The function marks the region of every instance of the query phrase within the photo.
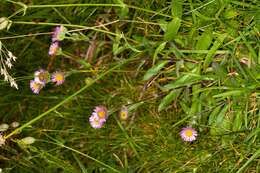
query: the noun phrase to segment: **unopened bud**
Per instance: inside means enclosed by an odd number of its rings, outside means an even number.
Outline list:
[[[0,124],[0,132],[2,132],[6,131],[9,127],[9,125],[7,124]]]
[[[29,145],[34,143],[36,140],[35,138],[31,137],[26,137],[18,141],[22,144]]]
[[[19,122],[13,122],[10,124],[12,128],[15,128],[19,126],[20,125]]]

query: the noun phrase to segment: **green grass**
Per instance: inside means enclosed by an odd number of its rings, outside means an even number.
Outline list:
[[[17,80],[19,90],[10,87],[1,75],[0,82],[0,122],[9,124],[16,120],[22,125],[17,129],[9,129],[2,134],[6,139],[6,143],[1,147],[0,166],[4,172],[24,172],[28,173],[61,172],[85,173],[98,172],[125,172],[129,173],[140,172],[221,172],[225,173],[260,172],[260,142],[259,138],[260,124],[259,97],[260,73],[260,3],[256,0],[235,1],[231,0],[211,0],[205,1],[193,0],[138,0],[134,1],[112,0],[62,0],[56,1],[22,0],[18,1],[2,0],[0,4],[0,17],[6,17],[13,22],[9,30],[0,30],[0,40],[18,59],[9,73]],[[53,73],[57,68],[65,71],[67,75],[65,83],[58,87],[48,84],[37,96],[30,91],[29,83],[33,78],[33,72],[43,67]],[[62,42],[62,54],[52,58],[48,54],[53,27],[63,24],[70,32]],[[102,129],[93,129],[89,124],[89,117],[96,105],[105,105],[109,110],[109,118]],[[198,131],[198,139],[191,143],[182,141],[179,133],[182,128],[190,125]],[[118,112],[123,105],[129,107],[129,118],[125,122],[118,119]],[[27,146],[19,144],[18,140],[28,136],[34,137],[36,142]],[[88,50],[92,57],[86,61],[85,55]]]

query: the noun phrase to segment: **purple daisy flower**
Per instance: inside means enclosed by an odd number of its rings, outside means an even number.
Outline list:
[[[57,42],[53,42],[50,46],[48,54],[51,56],[57,55],[58,52],[60,48],[59,47],[59,42],[55,41]]]
[[[92,127],[98,129],[96,128],[101,128],[103,125],[105,121],[105,119],[100,119],[98,115],[94,112],[94,114],[93,112],[89,119],[90,124]]]
[[[31,80],[30,83],[30,87],[33,93],[38,94],[39,94],[40,90],[43,88],[43,84],[41,84],[33,80]]]
[[[49,80],[50,77],[49,72],[43,69],[41,69],[36,71],[35,71],[34,76],[34,80],[37,84],[38,83],[42,85],[45,86],[45,85]]]
[[[94,110],[94,114],[95,112],[99,118],[99,119],[103,119],[105,122],[108,116],[107,108],[104,106],[96,106]]]
[[[57,71],[53,73],[51,79],[52,82],[56,83],[57,86],[63,84],[65,80],[65,74],[64,73],[60,71]]]
[[[180,133],[180,135],[184,141],[188,141],[191,142],[195,140],[196,140],[196,138],[198,134],[196,130],[190,127],[185,127],[187,128],[183,128]]]
[[[65,27],[61,25],[62,26],[57,26],[54,30],[52,37],[52,42],[62,41],[65,37],[66,31],[67,33],[67,28],[65,28]]]

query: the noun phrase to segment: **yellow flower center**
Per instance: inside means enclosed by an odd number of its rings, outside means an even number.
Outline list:
[[[127,117],[127,112],[126,111],[122,111],[120,115],[121,119],[126,119]]]
[[[98,119],[94,119],[94,123],[95,125],[99,125],[99,120]]]
[[[55,78],[56,78],[56,81],[62,81],[64,79],[62,74],[57,74]]]
[[[57,46],[51,46],[50,49],[50,54],[56,54],[58,50],[59,47]]]
[[[185,132],[185,136],[189,137],[193,136],[193,131],[191,130],[186,130]]]
[[[101,119],[104,118],[105,118],[105,112],[104,111],[100,111],[97,113],[98,115]]]
[[[39,90],[41,86],[40,84],[36,83],[34,83],[33,86],[34,90]]]
[[[38,76],[39,80],[42,81],[44,80],[46,76],[45,75],[44,73],[40,73]]]

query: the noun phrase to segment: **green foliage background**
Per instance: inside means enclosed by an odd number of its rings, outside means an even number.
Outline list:
[[[231,0],[209,0],[205,1],[193,0],[138,0],[134,1],[110,0],[63,0],[55,1],[23,0],[19,1],[4,0],[0,2],[0,17],[8,17],[12,24],[9,30],[0,30],[0,41],[18,58],[12,71],[12,76],[16,77],[20,90],[12,89],[1,77],[0,94],[0,116],[2,124],[17,121],[23,126],[17,131],[10,129],[2,134],[7,137],[5,145],[1,147],[0,166],[5,172],[157,172],[259,172],[260,143],[259,138],[260,120],[259,116],[260,52],[260,5],[258,0],[235,1]],[[29,84],[35,70],[45,68],[52,72],[58,69],[65,71],[68,75],[64,84],[58,88],[49,84],[37,96],[30,91]],[[52,58],[47,56],[53,28],[61,24],[67,27],[71,35],[62,42],[63,55]],[[92,129],[87,120],[96,105],[104,105],[108,107],[110,116],[104,127],[100,129]],[[183,142],[179,135],[181,128],[191,125],[195,128],[200,136],[192,143]],[[129,119],[123,123],[118,117],[118,112],[123,104],[129,108]],[[16,140],[30,135],[36,139],[35,143],[29,146],[19,146]],[[87,61],[85,57],[89,48],[93,47],[93,57]]]

